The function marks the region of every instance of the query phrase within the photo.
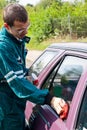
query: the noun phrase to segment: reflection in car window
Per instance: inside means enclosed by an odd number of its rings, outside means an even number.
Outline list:
[[[45,68],[43,67],[47,67],[46,66],[54,57],[54,56],[58,54],[58,51],[46,51],[39,57],[41,58],[38,58],[36,62],[30,67],[30,71],[34,73],[38,76],[40,72]]]
[[[61,64],[61,66],[59,62],[58,65],[54,69],[50,75],[49,77],[44,84],[42,88],[49,88],[50,92],[54,95],[60,97],[61,97],[67,101],[71,101],[76,87],[80,77],[84,69],[86,68],[87,64],[87,60],[85,59],[80,58],[78,57],[70,56],[66,56],[63,60]]]
[[[83,98],[80,110],[78,115],[79,115],[78,119],[77,126],[76,130],[87,130],[87,88]]]

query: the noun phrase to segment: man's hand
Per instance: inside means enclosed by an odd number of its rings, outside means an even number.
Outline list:
[[[66,103],[62,98],[53,97],[51,101],[51,105],[53,108],[57,113],[58,114],[60,115],[63,111],[63,108]]]

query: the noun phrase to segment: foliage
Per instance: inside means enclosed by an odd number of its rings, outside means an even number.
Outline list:
[[[18,3],[20,1],[18,0],[6,0],[7,3]]]
[[[86,37],[87,33],[87,3],[83,4],[80,2],[71,3],[67,2],[61,2],[61,0],[41,0],[41,2],[35,6],[33,7],[26,6],[28,7],[26,7],[29,13],[29,16],[32,22],[30,31],[34,37],[39,42],[41,42],[47,39],[48,38],[53,37],[57,37],[70,35],[70,37],[76,36],[77,38],[82,37]]]
[[[77,0],[73,3],[66,2],[62,2],[62,0],[42,0],[35,6],[33,6],[29,4],[26,7],[27,12],[28,10],[28,14],[30,19],[31,25],[28,34],[29,35],[32,37],[32,40],[39,43],[49,38],[58,38],[62,37],[70,36],[70,38],[77,38],[86,37],[87,35],[87,1],[85,1],[85,3],[78,2]],[[2,13],[3,8],[7,3],[8,2],[17,2],[20,0],[0,0],[0,10]],[[0,24],[0,28],[2,25],[3,24],[1,15],[0,16],[0,20],[1,18]]]
[[[4,0],[0,0],[0,9],[4,9],[2,8],[6,5],[6,1]]]

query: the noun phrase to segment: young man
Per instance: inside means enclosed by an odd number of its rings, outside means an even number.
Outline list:
[[[27,70],[25,66],[25,43],[27,39],[26,38],[27,31],[30,25],[29,18],[28,20],[28,15],[24,7],[18,4],[10,4],[5,7],[3,14],[4,26],[1,30],[0,35],[0,130],[24,130],[25,128],[25,118],[24,114],[26,102],[28,100],[37,104],[48,104],[52,106],[56,111],[59,115],[61,113],[62,109],[62,108],[65,104],[65,102],[63,99],[54,97],[50,95],[48,90],[42,90],[38,89],[26,78]]]

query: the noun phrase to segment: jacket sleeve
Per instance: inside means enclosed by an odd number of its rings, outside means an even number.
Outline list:
[[[17,97],[22,98],[26,100],[28,100],[37,104],[44,104],[46,102],[46,98],[49,93],[49,91],[47,89],[43,90],[41,90],[37,88],[24,77],[23,69],[22,68],[23,66],[18,64],[15,56],[13,51],[11,50],[4,49],[0,48],[0,71],[3,76],[6,80],[9,85],[9,86],[16,95]]]

